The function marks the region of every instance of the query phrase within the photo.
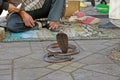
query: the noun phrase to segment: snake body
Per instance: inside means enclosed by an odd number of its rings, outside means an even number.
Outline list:
[[[78,54],[80,52],[79,49],[78,50],[76,46],[72,44],[68,44],[68,52],[66,53],[62,53],[62,52],[57,43],[54,43],[49,45],[48,44],[47,49],[49,53],[45,54],[44,56],[44,60],[51,63],[63,62],[67,61],[71,61],[73,58],[70,56],[73,55]]]
[[[60,62],[71,61],[73,58],[70,56],[73,55],[78,54],[80,52],[78,48],[77,50],[77,47],[75,45],[71,44],[68,43],[68,36],[64,33],[61,32],[56,35],[57,41],[57,43],[54,43],[47,46],[47,48],[46,48],[49,53],[48,53],[44,55],[44,59],[46,62],[55,63]]]

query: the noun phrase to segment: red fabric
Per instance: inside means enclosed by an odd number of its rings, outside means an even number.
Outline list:
[[[78,17],[76,18],[79,18],[85,16],[85,13],[83,12],[77,12],[73,15],[76,16]]]
[[[79,21],[84,24],[88,24],[92,22],[95,18],[90,16],[86,16],[86,19],[84,20]]]

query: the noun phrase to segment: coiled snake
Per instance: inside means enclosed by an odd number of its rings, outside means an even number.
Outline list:
[[[60,62],[71,61],[73,58],[70,56],[73,55],[78,54],[80,52],[78,48],[77,50],[77,47],[75,45],[71,44],[68,43],[68,38],[67,34],[63,33],[64,32],[60,32],[56,35],[57,43],[55,43],[48,45],[46,49],[47,49],[48,53],[44,55],[44,59],[46,62],[55,63]]]

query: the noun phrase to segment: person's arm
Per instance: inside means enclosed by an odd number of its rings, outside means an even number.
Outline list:
[[[21,10],[12,4],[9,3],[8,5],[8,9],[6,9],[10,12],[15,12],[19,13]]]
[[[0,9],[8,10],[10,12],[19,12],[19,9],[12,4],[11,4],[8,2],[4,2],[1,0],[0,1]]]
[[[23,10],[20,9],[9,3],[8,10],[9,12],[13,12],[18,13],[21,17],[23,21],[25,24],[25,26],[29,27],[33,27],[35,25],[34,22],[33,18],[27,13]]]
[[[21,17],[23,21],[27,27],[34,27],[35,26],[35,22],[32,17],[32,16],[29,15],[29,14],[22,10],[21,9],[18,13]]]

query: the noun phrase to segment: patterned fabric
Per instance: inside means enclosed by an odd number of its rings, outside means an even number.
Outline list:
[[[59,31],[62,31],[68,35],[70,41],[71,40],[86,40],[84,39],[88,40],[91,39],[89,40],[94,39],[103,39],[101,40],[106,39],[120,39],[120,36],[113,31],[113,29],[109,29],[108,31],[108,29],[98,28],[97,25],[84,25],[84,24],[68,22],[68,20],[63,20],[61,23],[60,28],[61,30]],[[48,29],[44,28],[40,30],[32,30],[24,32],[18,33],[16,33],[6,32],[6,36],[4,40],[2,41],[7,42],[23,41],[43,41],[48,40],[46,41],[51,40],[49,41],[54,40],[56,40],[56,34],[59,32],[53,32]]]
[[[23,3],[22,4],[21,9],[28,11],[37,9],[41,8],[45,0],[22,0]]]

